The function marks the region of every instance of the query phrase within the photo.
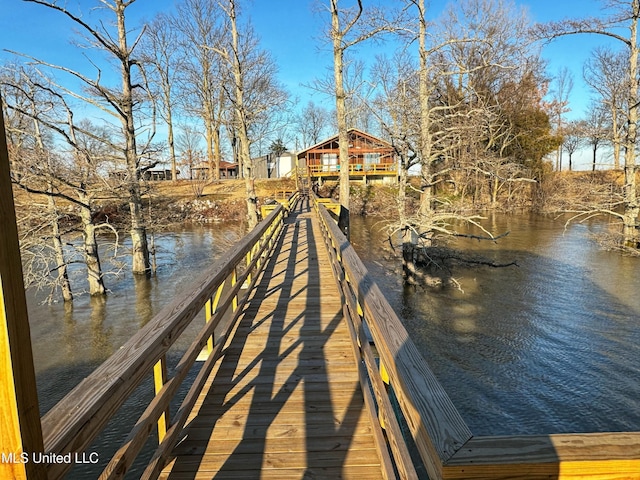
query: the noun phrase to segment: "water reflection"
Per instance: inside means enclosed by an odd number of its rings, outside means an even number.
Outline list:
[[[107,313],[107,297],[104,296],[90,297],[90,314],[89,318],[91,327],[91,339],[92,353],[91,358],[96,361],[99,361],[110,356],[114,349],[112,343],[113,327],[105,324]]]
[[[588,234],[600,232],[604,225],[597,222],[572,225],[564,232],[564,222],[534,215],[510,216],[496,215],[490,220],[496,232],[511,231],[510,235],[496,244],[465,240],[456,241],[455,247],[484,255],[501,264],[516,260],[519,266],[504,269],[460,268],[454,274],[463,289],[447,288],[427,291],[401,287],[396,264],[390,261],[383,262],[383,240],[374,233],[357,234],[365,225],[354,226],[353,244],[383,287],[416,343],[475,434],[516,434],[640,430],[640,332],[636,320],[640,311],[640,276],[632,274],[640,268],[640,260],[602,251],[588,239]]]
[[[144,326],[153,317],[153,308],[151,298],[152,289],[157,288],[157,277],[155,276],[151,277],[146,275],[134,275],[133,279],[135,295],[135,313],[140,327]]]
[[[61,398],[124,343],[157,312],[173,298],[173,293],[187,287],[190,282],[200,271],[223,253],[235,238],[240,238],[242,226],[219,225],[211,228],[196,227],[156,236],[158,271],[156,276],[132,275],[127,271],[108,277],[109,296],[103,297],[91,297],[87,295],[77,295],[73,305],[55,304],[51,305],[43,304],[37,292],[27,292],[36,373],[42,414],[46,412]]]

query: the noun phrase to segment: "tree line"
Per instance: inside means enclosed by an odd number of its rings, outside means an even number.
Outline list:
[[[145,173],[167,159],[175,181],[180,155],[193,167],[196,158],[207,166],[209,180],[219,179],[224,132],[228,135],[234,159],[246,181],[247,217],[250,228],[259,222],[251,152],[254,143],[277,129],[281,110],[288,101],[288,94],[276,79],[277,67],[269,52],[263,50],[249,20],[241,20],[237,0],[185,0],[177,4],[174,13],[161,13],[133,30],[128,22],[132,6],[139,0],[99,0],[91,14],[54,1],[25,0],[55,12],[77,31],[75,54],[87,57],[86,69],[57,64],[16,51],[16,60],[1,67],[1,85],[13,180],[19,188],[47,199],[46,207],[35,216],[22,217],[25,252],[34,280],[55,272],[54,284],[61,287],[65,301],[72,298],[67,266],[75,261],[86,263],[89,294],[102,295],[106,290],[98,251],[97,232],[103,228],[118,233],[103,211],[105,199],[127,199],[131,248],[131,268],[134,274],[147,274],[151,267],[141,183]],[[81,258],[70,258],[63,239],[70,214],[59,211],[61,199],[79,220],[83,241]],[[204,132],[206,155],[199,152],[198,130]],[[166,143],[156,135],[158,127],[167,128]]]
[[[346,132],[351,126],[371,131],[393,144],[399,162],[398,219],[391,228],[402,233],[406,267],[411,270],[417,245],[432,245],[440,234],[456,234],[453,224],[460,220],[480,226],[475,215],[463,215],[450,205],[452,198],[487,190],[493,205],[505,189],[515,196],[544,178],[550,153],[557,152],[556,166],[560,169],[563,150],[571,156],[588,135],[584,121],[580,131],[562,120],[567,111],[570,79],[566,72],[558,75],[553,93],[539,42],[570,34],[597,33],[619,40],[623,50],[595,50],[584,75],[599,95],[597,111],[617,159],[624,153],[625,188],[621,202],[624,243],[637,246],[638,201],[635,180],[635,150],[637,115],[637,37],[638,1],[611,1],[611,17],[533,25],[524,10],[505,0],[468,0],[450,3],[438,18],[427,10],[424,0],[399,0],[366,5],[360,0],[318,0],[326,46],[333,53],[332,72],[308,86],[335,99],[335,110],[309,103],[301,109],[277,80],[278,66],[269,51],[263,49],[249,19],[251,4],[237,0],[180,0],[172,12],[162,12],[133,30],[128,23],[131,6],[144,0],[95,0],[99,9],[88,16],[54,1],[24,0],[56,12],[77,30],[78,55],[84,52],[89,65],[82,71],[17,52],[15,62],[3,65],[0,80],[14,183],[26,191],[41,194],[46,200],[38,218],[24,219],[25,243],[33,261],[53,274],[66,299],[71,299],[63,237],[69,212],[60,210],[60,200],[70,207],[80,223],[83,239],[81,262],[86,263],[90,294],[105,293],[96,235],[102,228],[119,235],[104,211],[104,198],[127,198],[133,273],[144,274],[151,270],[141,182],[144,172],[167,160],[174,180],[180,164],[193,166],[203,160],[210,180],[219,179],[221,158],[229,155],[238,165],[245,182],[248,225],[255,226],[258,216],[252,160],[257,146],[265,142],[280,146],[295,135],[301,147],[317,143],[331,126],[339,131],[341,164],[348,164]],[[357,49],[364,43],[389,41],[397,49],[376,56],[368,67]],[[339,195],[345,212],[349,209],[349,169],[342,168]],[[418,211],[407,211],[406,194],[415,188],[420,198]],[[198,136],[204,136],[205,152],[200,152]],[[620,26],[629,28],[630,36],[620,36]],[[418,175],[419,186],[408,181],[411,175]]]
[[[639,246],[638,225],[639,202],[636,181],[636,153],[638,93],[638,50],[637,27],[640,1],[609,1],[602,18],[569,20],[533,25],[524,11],[508,1],[474,0],[451,4],[435,22],[428,14],[424,0],[405,0],[397,3],[396,12],[383,16],[373,9],[366,10],[360,1],[350,8],[339,9],[337,1],[331,2],[332,23],[331,36],[334,43],[335,91],[339,131],[343,129],[349,114],[348,102],[342,100],[347,82],[338,75],[350,64],[344,61],[345,52],[363,39],[393,33],[406,39],[406,44],[417,44],[417,52],[402,46],[391,56],[378,56],[373,69],[376,86],[365,103],[380,124],[384,137],[390,140],[400,161],[400,184],[397,206],[399,218],[391,227],[394,233],[401,233],[404,265],[407,276],[417,274],[416,259],[442,235],[459,235],[454,226],[459,223],[474,224],[482,230],[484,238],[493,238],[492,233],[482,229],[475,215],[463,215],[452,206],[451,198],[486,185],[493,205],[500,191],[517,185],[540,184],[551,167],[550,154],[556,150],[559,170],[563,149],[573,153],[590,135],[588,129],[564,125],[563,117],[567,112],[571,78],[565,70],[558,73],[555,91],[549,92],[551,82],[541,55],[541,42],[568,35],[593,34],[615,40],[623,48],[616,50],[597,49],[585,69],[585,79],[595,90],[594,111],[598,116],[597,142],[608,141],[613,147],[617,167],[624,152],[624,183],[621,196],[614,192],[611,198],[574,206],[575,219],[601,214],[616,216],[622,222],[621,247],[635,249]],[[419,171],[420,204],[416,212],[408,212],[405,199],[409,173]],[[341,205],[348,212],[348,173],[340,178]],[[347,152],[340,151],[341,164],[348,162]]]

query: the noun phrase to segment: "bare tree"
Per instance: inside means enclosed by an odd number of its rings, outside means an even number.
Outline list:
[[[100,22],[97,27],[91,26],[78,14],[56,3],[43,0],[24,0],[49,8],[66,16],[85,35],[84,40],[87,47],[98,50],[106,54],[118,65],[121,83],[120,88],[111,88],[102,83],[102,72],[96,63],[92,63],[98,74],[93,78],[64,66],[55,65],[38,60],[39,64],[68,74],[85,85],[87,93],[63,89],[70,95],[100,109],[120,122],[122,141],[121,151],[126,164],[126,187],[128,192],[131,223],[130,234],[132,242],[132,272],[139,274],[148,273],[150,268],[149,253],[143,213],[142,195],[140,188],[140,161],[151,141],[154,131],[152,127],[146,146],[138,147],[138,133],[142,130],[136,122],[136,108],[144,97],[149,98],[144,72],[139,61],[135,58],[134,53],[144,31],[129,44],[129,31],[126,24],[126,10],[137,0],[100,0],[100,6],[108,12],[115,21],[115,31],[111,31],[105,22]],[[136,68],[142,84],[135,78]],[[137,96],[138,91],[142,91],[142,96]]]
[[[289,94],[286,90],[277,80],[278,67],[270,53],[260,47],[260,40],[250,25],[244,25],[243,31],[240,32],[240,63],[244,79],[243,78],[244,107],[246,111],[247,131],[251,149],[255,145],[267,145],[277,138],[289,121]]]
[[[627,107],[625,103],[628,98],[627,65],[628,61],[624,53],[611,51],[611,49],[602,47],[594,50],[584,66],[583,73],[585,81],[595,90],[600,97],[602,103],[606,108],[611,128],[609,134],[611,143],[613,147],[614,169],[619,170],[620,166],[621,147],[623,143],[626,127],[626,115]]]
[[[249,119],[250,113],[247,107],[247,92],[245,92],[247,78],[242,59],[249,53],[243,49],[246,45],[241,44],[237,19],[237,6],[235,0],[226,0],[222,2],[218,1],[218,5],[227,17],[228,34],[230,35],[230,42],[223,41],[212,48],[227,65],[232,73],[232,86],[228,96],[233,107],[233,130],[237,133],[238,153],[245,182],[245,191],[247,207],[247,217],[249,229],[253,228],[257,225],[259,217],[258,213],[257,196],[255,188],[255,177],[251,155],[251,146],[249,136]]]
[[[585,144],[584,133],[585,126],[582,122],[572,121],[565,126],[563,138],[563,147],[568,154],[569,168],[570,172],[572,169],[572,159],[574,154]]]
[[[388,20],[383,10],[375,7],[370,7],[365,10],[362,1],[358,0],[356,6],[349,8],[340,7],[340,0],[329,0],[329,10],[331,18],[331,26],[328,33],[333,49],[333,60],[334,88],[338,134],[340,173],[340,191],[339,196],[342,209],[340,221],[342,230],[348,234],[349,216],[349,180],[348,131],[349,127],[348,122],[347,97],[345,81],[345,56],[347,51],[354,46],[383,34],[395,31],[401,22],[400,17]]]
[[[313,102],[309,101],[299,114],[296,121],[297,128],[301,136],[302,147],[306,148],[319,142],[323,138],[330,123],[330,112],[324,107],[317,105]]]
[[[23,269],[26,287],[49,288],[48,302],[52,302],[58,286],[66,303],[74,299],[68,273],[68,260],[64,250],[63,235],[60,223],[63,217],[60,213],[54,196],[52,183],[42,179],[47,188],[46,205],[33,208],[29,203],[17,209],[17,219],[19,223],[21,254],[25,265]],[[25,169],[25,165],[33,165],[46,164],[48,170],[52,168],[50,151],[37,116],[40,110],[52,108],[44,95],[33,88],[28,75],[23,68],[16,66],[7,66],[0,77],[0,90],[4,99],[3,106],[10,160],[13,165],[13,183],[20,183],[20,172]],[[52,272],[57,272],[57,276],[50,282]],[[29,112],[29,116],[20,112]]]
[[[551,94],[551,101],[549,107],[554,122],[557,135],[561,135],[563,131],[563,126],[564,114],[570,111],[568,107],[569,101],[569,96],[573,88],[573,77],[569,69],[563,66],[555,79],[555,87]],[[562,145],[557,149],[556,166],[558,171],[562,171]]]
[[[177,6],[177,12],[172,22],[173,29],[179,32],[181,37],[180,48],[184,61],[180,66],[180,84],[183,91],[182,103],[187,113],[198,116],[203,122],[205,133],[207,158],[209,167],[209,179],[220,179],[220,162],[222,157],[221,132],[225,119],[225,86],[229,73],[228,65],[220,60],[214,48],[223,41],[224,30],[222,13],[215,2],[207,0],[185,0]]]
[[[602,146],[608,137],[609,127],[607,119],[607,113],[606,109],[601,103],[591,102],[586,119],[582,125],[583,129],[583,134],[587,144],[591,147],[592,153],[592,171],[596,171],[598,149]]]
[[[157,92],[160,99],[160,112],[167,126],[167,137],[171,166],[171,174],[173,183],[177,180],[177,161],[174,134],[175,85],[177,81],[177,76],[180,72],[183,61],[179,47],[179,32],[172,27],[170,18],[162,12],[148,24],[141,45],[141,54],[142,62],[148,66],[150,82]]]
[[[107,187],[99,173],[100,166],[118,148],[114,143],[111,149],[105,145],[109,137],[108,131],[85,120],[76,124],[73,113],[63,96],[46,83],[39,83],[32,75],[22,74],[18,83],[3,85],[13,93],[10,98],[26,97],[30,102],[29,109],[17,102],[8,104],[10,109],[33,120],[34,124],[35,155],[21,155],[15,161],[15,183],[25,191],[46,196],[53,218],[57,219],[57,210],[53,198],[59,198],[68,201],[78,209],[84,241],[82,250],[83,260],[87,267],[87,276],[90,295],[102,295],[106,292],[98,249],[96,233],[100,228],[108,228],[115,231],[108,223],[96,224],[96,198],[101,192],[99,185],[103,184],[103,192]],[[45,147],[41,125],[69,147],[66,161]],[[65,264],[59,229],[55,221],[53,228],[54,249],[57,262]]]
[[[558,144],[544,142],[549,136],[549,121],[542,109],[540,90],[539,53],[529,47],[526,37],[528,22],[524,14],[499,1],[474,0],[455,4],[442,18],[432,24],[428,21],[425,1],[407,0],[406,5],[417,14],[415,24],[407,24],[405,31],[419,45],[417,66],[399,54],[391,61],[385,60],[373,71],[383,93],[376,102],[385,135],[395,147],[401,165],[398,204],[400,222],[391,224],[392,233],[401,233],[405,282],[423,282],[425,278],[418,268],[418,263],[437,256],[429,249],[438,249],[437,240],[444,236],[460,235],[452,225],[458,223],[471,224],[481,229],[479,217],[463,215],[451,203],[450,187],[462,197],[471,179],[485,178],[489,179],[491,201],[495,204],[499,192],[505,191],[511,201],[527,183],[535,182],[530,176],[531,166],[539,165],[542,157]],[[406,170],[414,166],[420,166],[420,199],[418,213],[410,214],[405,207]],[[485,238],[493,238],[491,233],[482,229]]]
[[[638,42],[638,25],[640,18],[640,0],[610,0],[607,4],[607,8],[610,13],[606,18],[590,18],[553,22],[543,25],[538,25],[536,29],[539,36],[548,39],[553,39],[561,36],[577,34],[595,34],[619,41],[626,51],[626,81],[628,98],[626,102],[626,115],[627,127],[625,131],[623,146],[625,153],[624,167],[625,179],[623,209],[623,214],[619,216],[622,221],[622,232],[623,242],[626,246],[636,248],[640,247],[640,240],[638,230],[638,216],[640,212],[640,203],[636,175],[637,168],[635,156],[636,152],[640,81],[638,65],[638,59],[640,52],[640,46]],[[627,30],[628,34],[624,36],[623,32]]]

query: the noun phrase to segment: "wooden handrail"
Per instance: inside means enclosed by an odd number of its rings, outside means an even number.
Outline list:
[[[339,263],[338,270],[342,271],[340,283],[357,301],[358,314],[366,324],[375,344],[381,365],[388,374],[389,380],[429,475],[432,479],[440,478],[442,464],[456,453],[471,437],[471,433],[446,393],[433,374],[397,316],[357,255],[323,205],[318,204],[318,212],[322,221],[327,244]],[[362,356],[373,379],[372,386],[380,383],[384,378],[365,352]],[[401,451],[400,445],[405,443],[402,437],[398,438],[394,435],[390,440]],[[393,410],[383,412],[389,422],[394,416]],[[386,396],[385,403],[390,401],[384,392],[375,392],[380,399]],[[359,339],[360,346],[368,342],[362,337],[363,327]]]
[[[143,327],[124,345],[51,409],[42,419],[45,451],[49,453],[64,454],[84,451],[144,378],[151,374],[155,365],[166,353],[179,336],[229,279],[233,280],[216,312],[208,316],[210,320],[200,332],[175,369],[174,375],[160,390],[103,474],[103,478],[120,478],[130,466],[154,425],[165,411],[183,379],[230,305],[236,313],[239,303],[246,299],[249,290],[244,290],[244,298],[238,299],[244,281],[255,281],[275,243],[275,239],[282,227],[285,211],[279,204],[267,218],[230,250],[225,257],[208,268],[184,293],[180,294]],[[49,479],[61,478],[71,465],[65,464],[51,464],[48,471]],[[163,443],[174,439],[170,428]]]
[[[321,220],[325,241],[334,265],[334,272],[343,292],[351,320],[359,330],[356,339],[362,360],[366,364],[370,383],[362,388],[371,388],[376,392],[377,405],[386,427],[388,441],[398,469],[403,477],[410,478],[412,472],[404,473],[402,463],[406,461],[404,440],[393,423],[394,411],[390,406],[389,398],[379,386],[381,381],[388,380],[431,479],[479,479],[492,480],[520,478],[525,479],[585,478],[594,479],[640,479],[640,432],[496,436],[473,436],[446,393],[422,357],[395,313],[340,230],[322,202],[315,202],[316,208]],[[376,368],[365,333],[365,324],[369,330],[379,356],[380,370]]]

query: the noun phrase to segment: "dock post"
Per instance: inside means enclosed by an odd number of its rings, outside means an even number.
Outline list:
[[[31,342],[14,205],[10,175],[10,169],[2,107],[0,110],[0,223],[3,231],[0,237],[0,416],[2,423],[0,430],[0,478],[26,479],[30,480],[47,478],[46,465],[32,461],[32,455],[44,453],[43,439],[38,400]]]

